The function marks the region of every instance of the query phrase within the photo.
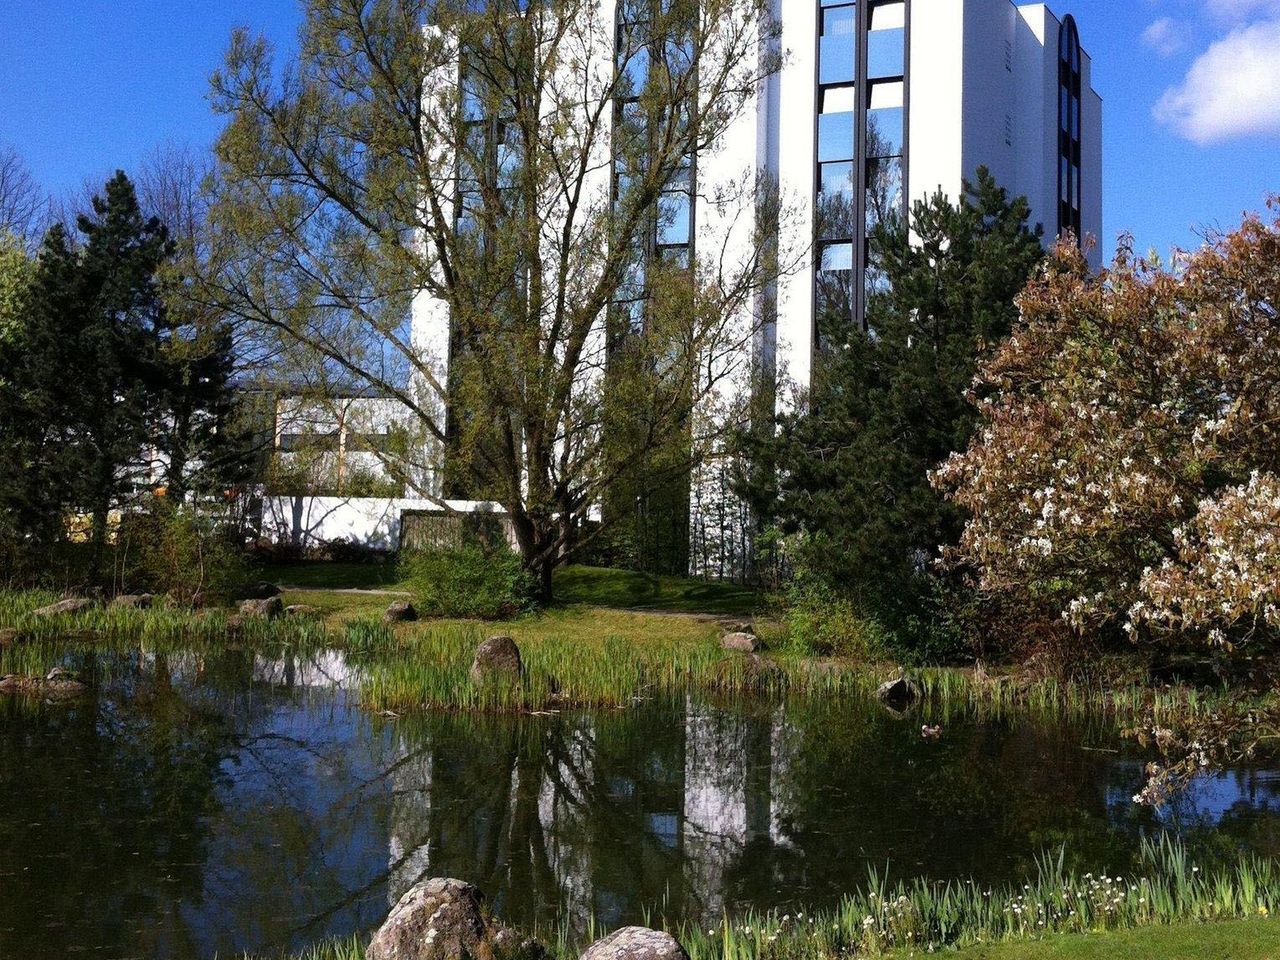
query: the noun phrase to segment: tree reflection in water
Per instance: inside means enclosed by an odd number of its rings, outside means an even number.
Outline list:
[[[868,702],[727,704],[694,698],[653,700],[622,711],[535,717],[479,717],[454,714],[387,720],[358,711],[342,690],[355,676],[338,654],[276,660],[229,652],[206,658],[134,655],[110,664],[110,682],[91,700],[56,707],[0,701],[0,956],[60,957],[78,947],[121,956],[182,957],[297,948],[323,936],[369,929],[418,878],[450,874],[479,883],[505,918],[527,925],[566,917],[581,930],[592,916],[605,926],[656,917],[706,920],[743,907],[820,908],[864,881],[869,865],[898,875],[1014,880],[1047,848],[1063,846],[1080,869],[1126,870],[1142,832],[1171,826],[1209,848],[1280,853],[1279,781],[1267,772],[1237,771],[1205,782],[1175,808],[1158,816],[1126,802],[1141,776],[1142,758],[1124,751],[1101,726],[951,718],[939,743],[920,739],[918,718],[895,719]],[[102,665],[88,658],[76,665],[89,673]]]

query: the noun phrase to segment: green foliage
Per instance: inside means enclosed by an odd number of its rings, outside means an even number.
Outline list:
[[[800,562],[847,600],[859,615],[880,620],[904,648],[924,648],[944,611],[936,606],[939,547],[957,542],[964,515],[931,488],[928,475],[954,451],[963,450],[974,429],[977,414],[966,394],[978,364],[1008,332],[1018,313],[1014,301],[1044,255],[1036,234],[1028,228],[1029,206],[1024,198],[1011,200],[984,168],[957,206],[940,194],[912,208],[910,243],[906,225],[889,221],[873,235],[874,264],[888,282],[885,290],[872,296],[868,308],[869,334],[853,327],[847,318],[819,317],[822,351],[816,361],[811,392],[805,407],[780,419],[776,436],[747,435],[741,441],[751,467],[739,484],[762,517],[799,538]]]
[[[145,513],[131,514],[122,520],[115,545],[115,554],[125,588],[130,591],[164,594],[180,602],[189,602],[198,594],[208,600],[229,600],[249,580],[249,571],[238,548],[211,518],[163,499],[154,499]]]
[[[835,588],[821,575],[802,567],[792,577],[786,593],[786,608],[787,642],[794,651],[806,655],[826,656],[835,655],[865,660],[886,655],[887,641],[883,628],[860,612],[848,595]]]
[[[57,223],[47,233],[35,263],[25,266],[20,252],[7,242],[0,249],[0,417],[0,554],[12,572],[25,558],[29,571],[66,537],[71,514],[88,516],[86,579],[100,582],[107,551],[110,512],[126,504],[153,481],[153,451],[174,497],[201,486],[191,479],[197,472],[209,477],[205,490],[222,494],[222,484],[238,479],[244,458],[237,450],[242,436],[234,422],[230,377],[232,345],[229,329],[195,332],[171,309],[162,289],[162,271],[174,251],[166,226],[141,210],[133,184],[121,171],[108,181],[102,195],[93,197],[91,212],[78,218],[75,232]]]
[[[464,546],[459,548],[415,551],[402,556],[401,567],[414,595],[414,601],[421,613],[432,616],[490,619],[510,617],[531,606],[533,586],[517,554],[500,547],[488,549],[477,546]]]

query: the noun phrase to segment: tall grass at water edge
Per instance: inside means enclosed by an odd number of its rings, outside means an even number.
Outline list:
[[[233,634],[228,628],[228,611],[160,607],[145,611],[100,607],[79,615],[33,619],[30,611],[57,598],[43,592],[0,592],[0,627],[18,627],[24,641],[0,651],[0,673],[37,674],[58,664],[68,647],[87,644],[99,649],[214,650],[230,645],[273,651],[287,647],[302,652],[336,646],[358,659],[362,668],[361,700],[369,708],[397,712],[425,709],[534,710],[559,706],[621,707],[646,696],[708,689],[736,695],[778,695],[865,696],[900,670],[892,664],[810,660],[786,653],[761,659],[723,652],[714,623],[676,630],[670,618],[632,614],[621,617],[587,611],[571,614],[576,620],[536,617],[509,624],[439,621],[391,627],[373,618],[331,624],[308,617],[244,620]],[[1222,703],[1229,691],[1127,684],[1115,688],[1047,679],[990,678],[970,670],[928,668],[911,672],[931,710],[944,717],[975,709],[987,715],[1016,710],[1051,715],[1103,715],[1124,719],[1152,713],[1157,720],[1199,715]],[[475,684],[468,674],[475,649],[486,636],[509,629],[517,633],[527,672],[524,684]]]
[[[687,924],[668,927],[694,960],[831,960],[843,957],[877,956],[902,949],[924,954],[945,948],[1030,939],[1057,933],[1094,933],[1176,923],[1208,922],[1273,916],[1280,907],[1280,868],[1272,861],[1244,854],[1235,862],[1201,870],[1179,841],[1164,838],[1144,842],[1138,873],[1129,876],[1067,872],[1063,853],[1039,857],[1036,872],[1024,885],[990,888],[970,881],[890,883],[883,873],[872,871],[864,888],[847,896],[833,911],[752,912],[726,917],[707,928]],[[545,942],[553,960],[570,960],[607,931],[592,924],[583,932],[561,925],[549,931],[528,931]],[[363,955],[363,938],[348,938],[320,943],[296,956],[294,960],[355,960]]]

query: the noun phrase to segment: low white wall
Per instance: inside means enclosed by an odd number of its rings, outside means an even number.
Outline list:
[[[438,511],[442,509],[438,502],[424,499],[406,498],[349,498],[345,497],[295,496],[296,497],[265,497],[263,507],[263,536],[277,544],[293,544],[303,547],[319,545],[327,541],[344,540],[375,549],[396,550],[400,543],[402,513],[406,511]],[[471,501],[448,501],[448,508],[462,512],[487,511],[502,512],[498,505]]]

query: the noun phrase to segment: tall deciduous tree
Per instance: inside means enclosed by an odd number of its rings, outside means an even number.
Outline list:
[[[661,258],[657,235],[684,215],[693,167],[752,104],[760,80],[778,67],[768,0],[623,0],[617,20],[593,0],[454,2],[435,0],[308,2],[299,59],[276,76],[267,43],[238,33],[214,85],[216,104],[231,120],[218,146],[222,199],[217,219],[242,256],[221,258],[223,301],[313,359],[316,382],[362,383],[399,400],[411,413],[432,463],[393,465],[416,493],[442,502],[446,492],[425,479],[440,472],[439,451],[446,448],[467,492],[494,498],[510,513],[526,565],[549,596],[551,569],[576,547],[580,523],[627,471],[662,449],[665,469],[678,473],[667,448],[677,436],[687,466],[705,456],[725,426],[706,411],[724,397],[726,382],[746,376],[758,294],[777,276],[776,193],[749,176],[698,193],[698,217],[740,240]],[[432,343],[410,329],[407,313],[416,296],[448,313],[450,343]]]
[[[886,216],[872,238],[875,269],[883,279],[880,291],[868,299],[868,332],[856,327],[848,316],[819,318],[824,351],[819,355],[806,405],[781,418],[776,437],[748,437],[753,482],[746,485],[760,513],[790,533],[800,533],[800,559],[833,590],[851,598],[864,615],[880,618],[899,631],[910,630],[933,617],[934,563],[942,547],[958,541],[964,515],[931,489],[928,472],[968,444],[977,412],[965,395],[978,365],[1008,332],[1016,316],[1015,299],[1044,255],[1037,234],[1028,226],[1029,206],[1024,198],[1010,199],[984,168],[957,204],[940,194],[913,206],[909,225]]]

